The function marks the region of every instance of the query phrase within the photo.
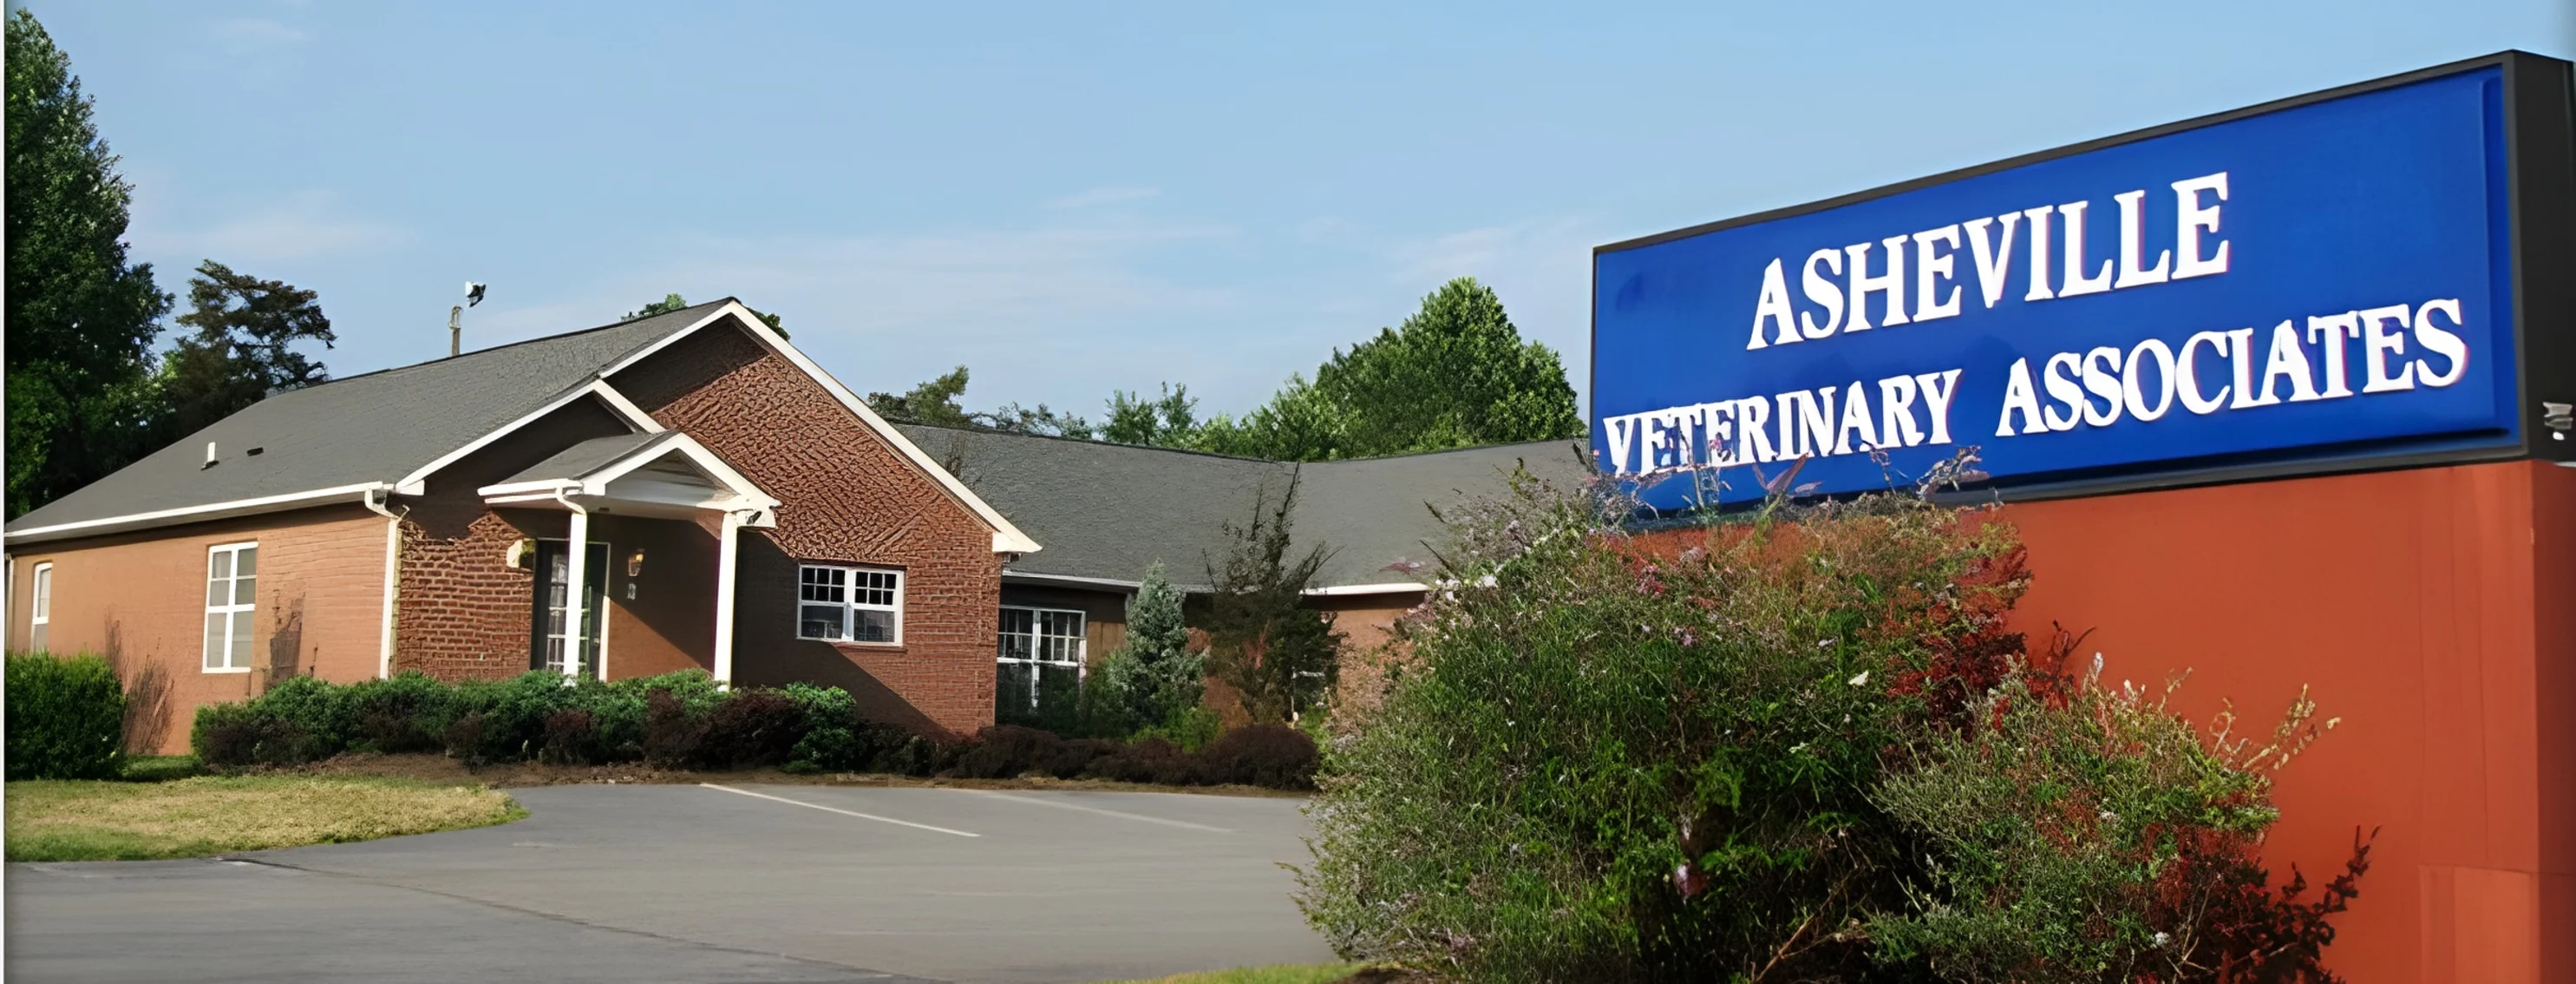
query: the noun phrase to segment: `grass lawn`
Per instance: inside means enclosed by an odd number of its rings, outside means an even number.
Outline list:
[[[1312,965],[1280,965],[1183,974],[1147,981],[1129,982],[1129,984],[1326,984],[1344,979],[1361,970],[1362,964],[1316,964]]]
[[[394,779],[298,776],[196,777],[157,782],[36,780],[7,783],[5,855],[8,861],[126,860],[204,856],[221,853],[351,841],[489,825],[517,819],[526,814],[509,796],[497,790]]]

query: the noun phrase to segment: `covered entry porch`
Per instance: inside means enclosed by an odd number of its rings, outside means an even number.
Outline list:
[[[695,666],[706,668],[720,684],[732,681],[740,529],[774,526],[778,502],[701,444],[678,430],[601,437],[576,444],[500,482],[476,489],[488,507],[565,513],[563,537],[522,539],[512,550],[510,564],[531,571],[535,582],[529,622],[529,667],[579,677],[641,676]]]

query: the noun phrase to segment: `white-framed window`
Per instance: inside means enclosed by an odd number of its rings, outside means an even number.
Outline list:
[[[898,645],[901,641],[903,592],[901,571],[873,568],[814,565],[800,565],[797,634],[801,639]]]
[[[1049,690],[1048,678],[1058,679],[1057,689],[1079,686],[1086,663],[1086,615],[1083,611],[1022,606],[1004,606],[1000,608],[997,656],[997,711],[1023,704],[1033,712],[1040,710],[1042,696]]]
[[[252,668],[252,629],[256,611],[257,543],[220,544],[209,549],[203,667],[206,672],[246,672]]]
[[[31,589],[29,650],[36,652],[48,652],[49,618],[50,613],[52,562],[34,564],[31,574]]]

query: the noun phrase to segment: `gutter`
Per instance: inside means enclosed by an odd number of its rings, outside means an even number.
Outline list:
[[[136,530],[283,511],[353,500],[365,506],[376,496],[394,489],[390,483],[373,482],[171,509],[7,531],[0,538],[11,546],[125,532]]]

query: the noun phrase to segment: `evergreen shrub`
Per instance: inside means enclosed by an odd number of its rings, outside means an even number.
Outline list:
[[[443,683],[414,673],[344,685],[304,677],[285,680],[252,701],[207,705],[197,715],[191,740],[202,763],[213,768],[298,765],[347,752],[442,751],[471,765],[530,760],[566,765],[638,762],[665,769],[740,769],[777,767],[794,772],[868,772],[1006,779],[1028,774],[1174,784],[1247,784],[1307,789],[1318,755],[1304,735],[1282,727],[1244,729],[1231,745],[1219,738],[1195,756],[1159,739],[1138,742],[1062,737],[1050,731],[1004,724],[967,739],[923,735],[863,716],[846,690],[804,684],[718,689],[702,671],[604,683],[588,679],[567,684],[561,674],[535,672],[504,680]]]
[[[93,655],[61,657],[41,653],[7,655],[6,660],[6,778],[11,781],[26,779],[105,779],[118,777],[124,760],[123,729],[125,695],[116,672],[103,658]]]

